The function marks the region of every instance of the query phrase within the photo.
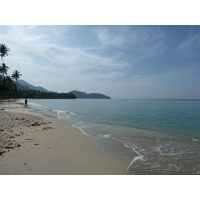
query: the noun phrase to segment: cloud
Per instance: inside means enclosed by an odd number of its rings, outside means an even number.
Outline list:
[[[115,27],[109,26],[104,26],[102,27],[97,27],[94,33],[96,33],[99,40],[101,44],[101,53],[108,54],[108,52],[115,54],[118,54],[121,60],[130,60],[130,62],[134,62],[146,59],[157,56],[164,52],[167,48],[167,38],[165,32],[161,31],[159,27],[147,26],[113,26]]]
[[[7,59],[11,66],[15,66],[14,68],[18,69],[25,75],[24,78],[26,79],[26,75],[30,75],[27,78],[31,80],[36,79],[36,77],[31,76],[31,70],[33,75],[37,73],[32,71],[36,71],[38,72],[37,78],[41,77],[45,77],[52,76],[52,73],[58,76],[67,75],[71,76],[74,74],[89,77],[90,75],[95,76],[100,79],[107,80],[125,75],[124,71],[130,67],[129,63],[125,61],[120,60],[117,54],[112,56],[101,55],[97,53],[89,52],[87,47],[82,48],[80,47],[72,47],[64,46],[59,43],[56,43],[55,41],[54,35],[50,34],[48,36],[41,26],[15,26],[7,27],[7,35],[9,36],[13,35],[13,37],[9,37],[8,43],[10,44],[12,55]]]
[[[62,41],[62,34],[59,35],[59,28],[56,27],[58,32],[53,31],[55,27],[31,26],[12,26],[7,28],[7,34],[10,38],[9,42],[12,47],[12,56],[9,61],[17,69],[19,68],[25,79],[27,74],[29,80],[36,83],[39,78],[41,81],[48,77],[47,81],[52,80],[54,75],[54,80],[59,78],[63,79],[69,77],[78,77],[79,81],[87,79],[91,81],[104,81],[109,82],[113,80],[121,79],[132,73],[130,70],[133,66],[132,61],[136,61],[160,54],[166,47],[164,42],[165,36],[161,31],[156,31],[151,28],[140,27],[136,26],[127,27],[121,26],[112,27],[108,26],[99,27],[95,27],[91,34],[95,34],[100,43],[95,41],[89,45],[83,45],[84,47],[69,45],[63,45],[55,39],[55,35]],[[133,83],[138,86],[148,84],[150,82],[140,79]],[[68,36],[68,39],[75,40],[73,36]],[[131,60],[127,59],[129,56]],[[41,86],[44,83],[40,83]]]
[[[167,48],[166,40],[166,36],[162,31],[157,28],[145,27],[140,27],[139,29],[135,31],[135,30],[131,32],[130,40],[129,42],[133,45],[131,46],[135,47],[133,53],[134,59],[137,60],[147,59],[148,58],[157,56],[164,52]]]
[[[116,32],[112,32],[114,31],[108,27],[101,27],[96,29],[95,30],[96,34],[97,33],[98,38],[101,43],[101,48],[104,48],[109,46],[116,47],[121,47],[119,46],[123,45],[125,37],[124,39],[123,35],[119,34],[120,29],[116,29],[118,30]]]
[[[40,85],[50,90],[61,92],[66,92],[74,89],[81,90],[88,92],[101,92],[114,97],[120,96],[119,92],[130,98],[139,97],[145,98],[152,97],[160,92],[164,95],[163,87],[170,92],[170,87],[175,88],[172,83],[177,84],[176,78],[182,81],[186,80],[190,81],[191,77],[194,77],[195,73],[188,73],[190,77],[188,78],[180,71],[172,71],[178,68],[177,62],[182,69],[184,63],[177,55],[177,48],[174,50],[169,48],[176,45],[181,53],[188,55],[199,55],[200,37],[196,32],[178,46],[176,41],[172,41],[176,37],[170,37],[165,28],[169,29],[169,27],[149,26],[0,26],[0,34],[2,42],[6,44],[11,50],[11,55],[5,58],[5,63],[13,70],[17,69],[23,74],[22,78],[34,85]],[[176,84],[176,90],[181,89]],[[179,40],[186,37],[184,34]],[[171,41],[171,47],[168,41]]]
[[[190,37],[185,41],[181,44],[179,45],[178,50],[180,50],[184,55],[185,56],[196,56],[198,55],[199,57],[200,49],[200,35],[198,34],[196,34]]]
[[[200,36],[198,35],[193,35],[195,36],[191,37],[188,39],[183,43],[179,46],[179,49],[188,48],[193,47],[191,48],[200,47]]]

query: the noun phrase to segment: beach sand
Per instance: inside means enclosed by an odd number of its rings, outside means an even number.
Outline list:
[[[121,159],[107,155],[96,149],[93,144],[94,137],[84,135],[80,130],[65,122],[60,120],[44,116],[38,113],[30,112],[31,109],[22,106],[16,100],[9,103],[0,101],[0,108],[4,108],[6,110],[0,110],[0,174],[3,175],[125,175],[129,163]]]

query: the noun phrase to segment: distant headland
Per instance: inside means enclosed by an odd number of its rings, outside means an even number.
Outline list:
[[[74,90],[69,93],[72,93],[78,98],[93,99],[112,99],[110,97],[100,93],[91,93],[87,94],[87,93],[75,90]]]

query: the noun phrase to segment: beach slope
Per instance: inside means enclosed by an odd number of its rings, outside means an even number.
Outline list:
[[[30,112],[30,109],[22,106],[15,102],[10,103],[4,102],[0,102],[0,108],[4,108],[6,110],[0,110],[0,174],[5,175],[11,174],[14,175],[121,175],[125,175],[128,162],[102,153],[93,146],[93,142],[94,138],[83,134],[80,130],[61,120],[44,116],[38,113]]]

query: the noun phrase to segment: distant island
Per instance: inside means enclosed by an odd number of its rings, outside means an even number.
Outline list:
[[[93,99],[112,99],[110,97],[100,93],[91,93],[87,94],[87,93],[75,90],[74,90],[69,93],[72,93],[78,98]]]

